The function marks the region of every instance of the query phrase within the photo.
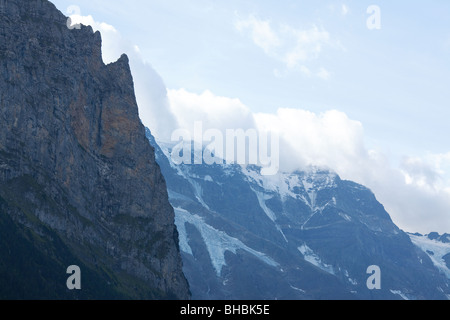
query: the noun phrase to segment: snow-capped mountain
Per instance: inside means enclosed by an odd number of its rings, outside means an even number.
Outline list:
[[[177,225],[185,272],[194,299],[447,299],[450,295],[450,281],[423,246],[417,246],[418,240],[399,229],[370,190],[356,183],[343,180],[333,172],[316,168],[290,173],[281,172],[274,176],[261,176],[259,167],[234,165],[176,165],[170,161],[171,145],[157,144],[148,130],[147,137],[155,149],[156,158],[166,179],[170,201],[175,209]],[[370,266],[378,266],[380,271],[381,289],[369,289],[368,280],[371,275],[368,271]]]

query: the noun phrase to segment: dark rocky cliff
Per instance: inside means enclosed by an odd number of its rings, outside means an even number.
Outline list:
[[[0,0],[0,284],[0,298],[79,298],[129,298],[134,299],[189,298],[189,289],[182,269],[173,209],[169,204],[165,181],[155,160],[154,151],[146,139],[144,128],[139,119],[132,78],[126,55],[108,66],[103,63],[101,53],[101,36],[89,27],[69,30],[66,25],[67,18],[46,0]],[[82,291],[69,291],[66,287],[66,268],[72,264],[80,265],[82,274]]]

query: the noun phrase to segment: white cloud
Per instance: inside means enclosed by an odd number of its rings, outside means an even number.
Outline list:
[[[247,19],[238,18],[235,24],[236,29],[244,34],[248,32],[254,44],[261,48],[270,57],[284,64],[287,69],[292,70],[297,70],[307,76],[315,76],[324,79],[329,79],[330,73],[325,73],[323,68],[316,72],[312,72],[307,64],[319,58],[325,46],[329,46],[333,44],[329,32],[322,28],[313,25],[310,29],[298,29],[285,24],[280,24],[277,28],[273,28],[270,21],[266,20],[262,20],[251,14]],[[278,76],[282,75],[278,69],[273,72]]]
[[[401,165],[401,169],[405,176],[405,182],[409,185],[416,185],[420,187],[426,187],[434,190],[438,182],[440,175],[433,166],[429,164],[424,162],[421,158],[413,157],[408,157],[403,160]]]
[[[428,154],[422,157],[405,157],[401,164],[401,170],[405,178],[405,182],[409,185],[413,185],[433,191],[445,190],[450,193],[450,189],[446,186],[450,186],[450,152],[445,154]]]
[[[291,40],[292,46],[285,52],[283,60],[289,68],[293,68],[298,67],[300,63],[303,63],[308,61],[317,59],[322,51],[324,45],[330,43],[330,36],[328,32],[315,26],[307,30],[296,29],[286,25],[281,26],[281,32],[283,36]]]
[[[314,165],[332,168],[339,171],[347,171],[351,163],[359,159],[364,151],[362,127],[361,123],[349,119],[344,113],[333,110],[318,115],[308,111],[297,109],[279,109],[276,114],[259,113],[254,115],[258,128],[267,130],[268,129],[276,131],[284,142],[285,146],[284,151],[281,155],[281,160],[282,170],[291,171],[305,166]]]
[[[242,20],[238,20],[235,24],[236,29],[242,32],[249,28],[251,36],[254,43],[265,51],[265,53],[271,55],[274,49],[281,45],[281,41],[270,25],[270,21],[263,21],[256,18],[255,16],[251,15],[248,19]]]
[[[210,129],[218,129],[224,132],[227,129],[245,129],[254,128],[255,126],[252,114],[249,108],[238,99],[217,96],[207,90],[201,94],[197,94],[189,92],[183,89],[177,90],[168,90],[168,95],[170,102],[170,107],[172,112],[176,117],[177,122],[181,128],[186,129],[193,133],[194,122],[201,121],[205,130]]]

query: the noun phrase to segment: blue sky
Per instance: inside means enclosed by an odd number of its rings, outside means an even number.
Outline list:
[[[334,126],[342,132],[343,141],[351,140],[357,150],[348,157],[346,166],[330,162],[330,166],[336,165],[343,176],[370,186],[392,212],[397,212],[398,220],[409,229],[421,226],[419,222],[409,225],[406,217],[400,217],[401,206],[411,197],[425,192],[423,199],[408,205],[404,211],[431,210],[435,215],[427,228],[450,232],[450,203],[445,198],[450,198],[450,146],[448,142],[450,111],[450,2],[445,0],[423,1],[303,1],[236,0],[226,1],[203,0],[187,1],[173,0],[121,1],[85,0],[54,0],[55,5],[66,15],[68,6],[77,5],[82,16],[91,15],[95,21],[112,25],[128,43],[139,46],[140,57],[158,73],[169,93],[169,101],[177,101],[197,95],[210,105],[219,100],[201,95],[207,90],[212,96],[230,99],[235,109],[252,114],[277,115],[277,121],[283,117],[277,111],[284,108],[307,111],[313,113],[320,124],[323,115],[333,109],[348,117]],[[376,176],[388,176],[394,171],[406,180],[406,186],[396,204],[389,188],[402,188],[399,181],[376,180]],[[371,4],[380,8],[381,29],[369,30],[366,23],[371,14],[366,11]],[[374,171],[370,177],[350,168],[352,162],[363,162],[361,169]],[[346,137],[346,124],[353,128],[354,121],[361,126]],[[427,218],[416,212],[417,221]]]
[[[431,152],[446,152],[447,146],[450,91],[445,89],[450,79],[450,29],[448,17],[450,6],[448,1],[357,1],[223,1],[198,0],[194,1],[121,1],[71,1],[54,1],[62,10],[76,3],[81,9],[81,13],[93,15],[96,20],[110,23],[132,42],[138,45],[143,55],[163,78],[168,88],[182,88],[199,93],[207,88],[219,96],[237,97],[254,111],[272,112],[281,107],[304,108],[316,112],[337,109],[362,122],[367,133],[372,139],[396,143],[392,151],[399,149],[420,154],[424,149]],[[330,37],[330,44],[323,47],[319,56],[308,63],[311,68],[325,68],[331,75],[327,81],[305,76],[302,72],[287,70],[283,63],[269,56],[251,41],[250,37],[237,31],[234,25],[239,18],[245,19],[252,15],[263,21],[269,21],[274,31],[284,24],[294,28],[307,30],[315,26],[327,31]],[[381,8],[382,29],[373,31],[366,27],[368,6],[375,3]],[[280,77],[275,76],[274,69],[286,74]],[[347,14],[343,14],[342,5],[348,8]]]

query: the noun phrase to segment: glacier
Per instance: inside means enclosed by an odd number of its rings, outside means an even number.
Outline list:
[[[178,228],[180,245],[180,249],[185,252],[192,255],[192,250],[188,243],[188,239],[186,231],[185,224],[188,223],[195,226],[200,233],[207,247],[212,263],[217,274],[217,277],[221,275],[222,268],[226,265],[225,252],[228,251],[234,254],[239,250],[243,250],[253,255],[263,262],[272,267],[279,268],[279,264],[269,257],[262,253],[250,248],[239,240],[228,235],[224,232],[216,229],[206,223],[202,217],[192,214],[186,210],[181,208],[174,208],[176,215],[176,224]]]

